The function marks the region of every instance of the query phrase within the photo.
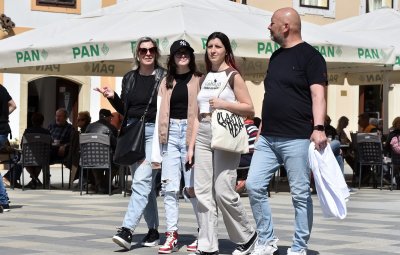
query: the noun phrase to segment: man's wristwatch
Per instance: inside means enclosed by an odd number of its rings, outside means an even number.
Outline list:
[[[317,125],[313,127],[313,130],[321,131],[325,131],[325,129],[324,125]]]

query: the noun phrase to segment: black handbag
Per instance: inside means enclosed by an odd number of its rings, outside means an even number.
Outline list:
[[[137,121],[127,126],[127,109],[125,113],[123,124],[117,139],[117,143],[113,159],[114,163],[121,165],[131,165],[136,162],[145,159],[146,155],[145,150],[145,117],[147,113],[149,107],[152,101],[154,94],[158,87],[159,83],[156,78],[156,82],[155,84],[150,98],[146,108],[141,118]]]
[[[136,162],[145,158],[145,121],[143,117],[136,122],[129,125],[121,128],[120,133],[117,139],[117,143],[113,159],[115,164],[124,165],[131,165]]]

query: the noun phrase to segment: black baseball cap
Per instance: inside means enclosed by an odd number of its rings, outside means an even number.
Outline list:
[[[171,56],[175,54],[179,50],[182,48],[187,48],[191,54],[192,52],[193,54],[194,50],[186,40],[181,39],[176,41],[171,45],[170,52],[170,54]]]
[[[111,117],[112,115],[111,111],[107,109],[101,109],[99,112],[99,116],[100,118],[104,118]]]

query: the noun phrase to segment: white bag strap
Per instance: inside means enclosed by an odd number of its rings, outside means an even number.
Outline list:
[[[221,87],[216,95],[216,97],[219,97],[222,92],[225,88],[229,81],[229,80],[233,73],[237,72],[236,71],[232,71],[228,74],[226,82]]]

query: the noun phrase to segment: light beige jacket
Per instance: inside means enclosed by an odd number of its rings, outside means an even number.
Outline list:
[[[164,78],[161,83],[158,93],[159,99],[161,98],[160,108],[158,114],[158,136],[160,144],[167,144],[168,140],[168,135],[170,116],[170,101],[173,89],[174,89],[177,81],[174,80],[172,89],[167,89],[166,84],[166,78]],[[198,111],[197,96],[199,92],[200,88],[200,79],[203,77],[198,77],[193,75],[191,79],[187,84],[188,88],[188,114],[187,112],[188,120],[186,134],[186,143],[188,146],[191,139],[194,121]]]

